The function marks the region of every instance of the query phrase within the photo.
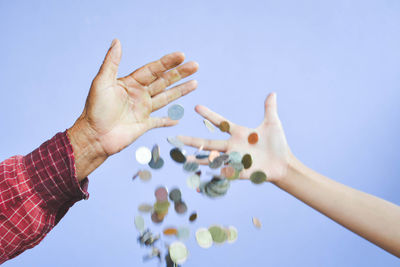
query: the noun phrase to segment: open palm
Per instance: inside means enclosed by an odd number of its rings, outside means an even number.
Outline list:
[[[250,175],[255,171],[261,170],[267,174],[267,180],[272,182],[277,180],[286,175],[290,152],[280,120],[277,113],[276,94],[272,93],[267,98],[265,102],[265,116],[263,121],[256,129],[252,129],[232,123],[220,115],[203,106],[198,105],[195,109],[199,114],[217,126],[223,121],[228,121],[230,126],[229,133],[231,137],[227,140],[211,140],[200,138],[185,136],[177,136],[184,144],[198,148],[203,147],[204,150],[215,150],[222,152],[229,153],[233,151],[239,152],[243,155],[247,153],[252,156],[253,163],[250,168],[241,172],[240,178],[245,179],[249,179]],[[248,144],[248,135],[254,132],[258,133],[259,141],[255,144]],[[207,161],[199,161],[200,163],[207,164]]]
[[[170,85],[196,72],[198,68],[197,62],[190,62],[180,65],[184,60],[184,54],[179,52],[172,53],[142,67],[125,77],[117,79],[118,66],[121,58],[121,43],[116,39],[109,50],[99,71],[93,82],[82,114],[78,121],[84,121],[89,127],[107,156],[117,153],[129,145],[145,132],[153,128],[174,125],[178,123],[168,118],[149,117],[151,113],[163,107],[172,101],[196,89],[198,83],[193,80],[166,90]]]

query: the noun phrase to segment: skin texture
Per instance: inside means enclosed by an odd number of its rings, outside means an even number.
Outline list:
[[[179,123],[168,118],[150,117],[151,113],[163,107],[178,98],[196,89],[197,83],[194,79],[166,90],[171,85],[186,77],[190,76],[197,71],[199,65],[195,62],[188,62],[181,65],[185,58],[184,53],[178,52],[169,54],[136,70],[127,76],[117,79],[118,66],[121,59],[122,52],[119,40],[115,39],[107,53],[101,68],[93,81],[82,113],[72,127],[66,131],[73,147],[77,177],[79,182],[99,166],[110,156],[126,148],[145,132],[154,128],[172,126]]]
[[[206,150],[215,150],[222,152],[238,151],[242,154],[247,153],[251,154],[253,161],[251,168],[242,172],[240,178],[247,180],[254,171],[261,170],[267,174],[267,180],[338,223],[394,255],[400,258],[400,207],[387,201],[336,182],[314,171],[303,164],[293,155],[287,143],[283,128],[277,113],[276,93],[271,93],[265,101],[265,116],[263,122],[255,129],[250,129],[230,122],[230,138],[226,140],[213,140],[184,136],[178,136],[184,144]],[[195,110],[202,116],[218,126],[225,118],[203,106],[196,106]],[[255,144],[248,144],[248,135],[255,131],[259,134],[259,141]],[[198,163],[209,164],[206,160]]]

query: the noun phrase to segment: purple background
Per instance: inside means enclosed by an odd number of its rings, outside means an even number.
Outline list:
[[[27,154],[55,134],[71,126],[82,111],[90,85],[113,38],[119,38],[124,49],[119,74],[124,76],[141,65],[172,51],[184,51],[188,60],[198,60],[201,70],[194,76],[199,82],[198,90],[177,102],[186,108],[184,117],[176,128],[152,130],[120,153],[110,158],[90,176],[90,199],[76,204],[59,224],[38,246],[8,262],[3,266],[157,266],[156,260],[143,265],[142,256],[147,252],[136,243],[137,232],[132,222],[139,203],[154,201],[153,191],[157,185],[180,186],[190,210],[198,210],[199,218],[191,227],[192,231],[215,223],[236,226],[240,233],[236,243],[213,247],[207,250],[198,247],[193,235],[186,243],[190,253],[186,266],[398,266],[396,258],[340,226],[271,184],[256,187],[247,181],[234,181],[226,198],[215,201],[205,198],[186,187],[186,174],[168,156],[170,145],[164,140],[167,136],[182,134],[214,138],[226,137],[221,133],[209,133],[193,109],[196,104],[203,104],[240,124],[255,128],[262,119],[264,98],[271,90],[278,93],[279,111],[291,149],[297,157],[310,167],[340,182],[396,203],[400,202],[399,106],[400,92],[400,2],[395,0],[364,1],[175,1],[0,1],[0,86],[2,94],[0,100],[0,160],[19,154]],[[134,151],[140,146],[152,146],[157,141],[167,164],[161,171],[154,172],[152,182],[131,181],[131,175],[141,167],[134,161]],[[178,216],[171,210],[163,225],[187,225],[187,216]],[[252,215],[259,217],[264,224],[261,230],[255,229],[251,222]],[[168,110],[162,109],[156,113],[164,116]],[[151,226],[155,232],[164,228]],[[152,225],[149,217],[145,216],[146,223]]]

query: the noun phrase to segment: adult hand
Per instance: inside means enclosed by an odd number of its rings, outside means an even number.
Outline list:
[[[121,59],[121,43],[115,38],[97,75],[93,81],[82,114],[68,132],[74,151],[78,176],[78,180],[83,178],[103,162],[107,157],[120,151],[129,145],[145,132],[153,128],[171,126],[178,123],[165,117],[161,118],[149,116],[152,112],[158,110],[174,100],[196,89],[197,81],[189,81],[168,90],[165,89],[180,80],[196,72],[198,68],[197,62],[190,62],[180,65],[184,60],[184,54],[180,52],[169,54],[136,70],[125,77],[117,78],[118,66]]]
[[[229,153],[233,151],[239,152],[243,155],[249,153],[252,157],[253,163],[250,168],[241,172],[240,178],[245,179],[249,179],[250,175],[255,171],[261,170],[267,174],[267,181],[274,182],[280,179],[286,175],[291,152],[288,146],[284,132],[277,112],[276,93],[271,93],[265,101],[265,114],[263,122],[255,129],[251,129],[234,123],[229,121],[220,115],[203,106],[198,105],[195,109],[201,116],[213,123],[217,127],[224,121],[228,121],[230,128],[228,132],[231,137],[227,140],[211,140],[186,136],[177,136],[184,144],[198,148],[203,147],[204,150],[215,150],[221,152]],[[248,144],[248,135],[254,132],[258,133],[259,141],[255,144]],[[199,163],[208,164],[208,162],[199,160]]]

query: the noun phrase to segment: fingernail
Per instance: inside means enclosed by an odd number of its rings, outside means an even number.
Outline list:
[[[110,48],[111,48],[115,45],[117,41],[116,40],[118,39],[114,39],[111,44]]]

